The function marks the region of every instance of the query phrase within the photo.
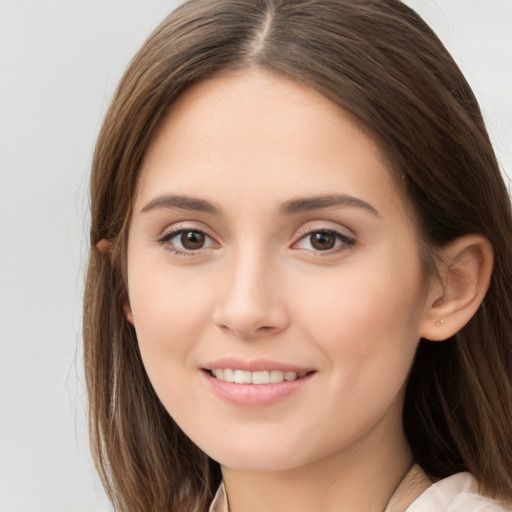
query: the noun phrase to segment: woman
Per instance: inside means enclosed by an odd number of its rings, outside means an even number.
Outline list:
[[[416,14],[397,0],[193,0],[174,11],[146,42],[124,75],[100,133],[93,164],[91,188],[91,255],[86,287],[84,333],[92,445],[96,463],[113,504],[121,511],[174,510],[386,510],[390,511],[509,510],[512,497],[512,335],[511,331],[512,229],[510,202],[474,96],[457,67],[438,39]]]

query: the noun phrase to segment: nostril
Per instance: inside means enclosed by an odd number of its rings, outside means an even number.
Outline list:
[[[253,337],[262,334],[270,333],[277,329],[276,327],[270,326],[261,326],[254,329],[237,329],[230,327],[226,325],[221,325],[222,330],[228,331],[238,337]]]
[[[266,332],[270,331],[274,329],[274,327],[270,326],[262,326],[258,328],[256,332],[261,331]]]

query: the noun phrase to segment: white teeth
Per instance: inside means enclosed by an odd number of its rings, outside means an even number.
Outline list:
[[[220,380],[224,380],[224,370],[222,369],[214,369],[216,370],[212,370],[213,375],[218,379]]]
[[[234,373],[234,382],[238,384],[252,384],[251,373],[252,372],[240,370],[235,370]]]
[[[293,381],[306,376],[307,372],[302,372],[298,373],[290,371],[285,372],[280,370],[262,371],[250,372],[250,371],[227,369],[214,369],[210,371],[216,379],[232,383],[243,384],[254,384],[258,385],[272,383],[280,383],[284,381]]]
[[[269,382],[269,372],[267,371],[259,371],[257,372],[252,372],[252,374],[251,378],[252,384],[268,384]]]
[[[224,376],[219,378],[227,382],[234,382],[234,371],[231,369],[224,369]]]
[[[274,370],[269,372],[269,379],[270,383],[279,383],[283,381],[284,379],[284,371]]]

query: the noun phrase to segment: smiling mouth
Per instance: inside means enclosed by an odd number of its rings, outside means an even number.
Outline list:
[[[296,381],[305,377],[312,372],[299,372],[275,370],[265,371],[254,371],[254,372],[242,370],[225,368],[227,369],[213,369],[209,371],[211,376],[218,380],[230,383],[243,384],[253,384],[257,385],[270,384],[276,384],[284,382]]]

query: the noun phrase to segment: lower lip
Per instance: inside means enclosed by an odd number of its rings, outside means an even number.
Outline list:
[[[209,372],[203,371],[209,385],[213,392],[223,399],[237,406],[252,408],[269,406],[274,404],[297,392],[301,389],[310,381],[313,376],[313,372],[299,379],[292,381],[284,381],[280,383],[258,384],[243,384],[231,383],[214,378]]]

